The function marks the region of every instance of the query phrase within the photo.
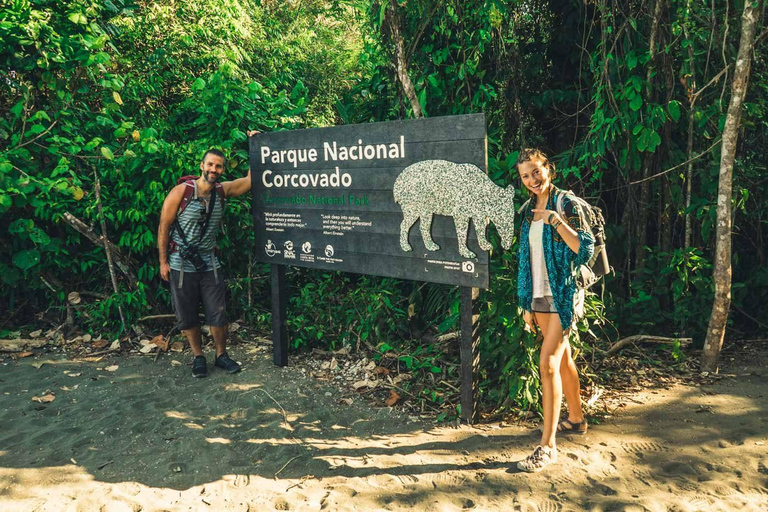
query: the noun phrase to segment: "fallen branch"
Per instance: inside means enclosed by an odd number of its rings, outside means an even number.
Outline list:
[[[113,258],[115,264],[126,277],[130,288],[136,290],[138,279],[132,268],[129,258],[122,254],[118,247],[111,242],[107,240],[106,244],[109,248],[110,253]],[[84,222],[68,212],[64,212],[63,217],[64,221],[76,230],[85,236],[95,244],[100,247],[105,248],[105,240],[103,236],[98,235]]]
[[[47,344],[48,340],[46,339],[19,339],[9,340],[0,340],[0,352],[19,352],[33,348],[40,348]]]
[[[609,356],[614,354],[626,346],[635,343],[640,342],[662,344],[672,344],[679,340],[681,345],[688,345],[692,343],[692,338],[674,338],[645,335],[633,335],[618,341],[605,352],[605,355]]]

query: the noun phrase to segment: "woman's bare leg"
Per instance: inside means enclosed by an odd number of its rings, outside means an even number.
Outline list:
[[[580,386],[578,374],[576,366],[572,356],[570,344],[566,342],[566,348],[560,364],[560,373],[563,391],[565,396],[568,408],[568,420],[572,423],[578,423],[582,422],[584,418],[580,396]]]
[[[542,406],[544,419],[543,421],[541,445],[550,448],[555,448],[555,432],[561,406],[563,393],[562,382],[559,370],[562,358],[568,345],[567,338],[564,337],[559,317],[556,313],[536,313],[537,324],[541,326],[547,325],[541,329],[544,337],[540,354],[540,372],[542,387]]]

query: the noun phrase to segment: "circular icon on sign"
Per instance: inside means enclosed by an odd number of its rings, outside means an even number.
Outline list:
[[[275,245],[274,244],[271,240],[267,240],[266,244],[265,245],[265,250],[266,254],[270,257],[272,257],[279,252]]]
[[[310,253],[312,248],[311,243],[307,241],[302,246],[302,251],[307,254],[309,254]]]
[[[471,261],[466,261],[462,262],[462,271],[469,273],[474,273],[475,269],[475,264]]]
[[[331,245],[327,245],[325,248],[325,255],[328,257],[332,257],[334,254],[334,249]]]
[[[284,243],[285,250],[292,251],[294,246],[293,247],[293,242],[290,240],[289,240]]]

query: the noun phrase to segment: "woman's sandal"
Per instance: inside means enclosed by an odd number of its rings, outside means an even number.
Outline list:
[[[580,422],[572,422],[566,419],[559,422],[557,426],[557,432],[569,434],[575,434],[582,435],[586,433],[588,428],[588,424],[585,418]]]

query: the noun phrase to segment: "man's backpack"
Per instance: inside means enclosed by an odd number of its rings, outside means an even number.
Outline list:
[[[195,182],[199,176],[188,175],[178,178],[177,185],[185,184],[182,199],[178,208],[176,218],[171,228],[171,235],[174,229],[180,230],[178,223],[178,218],[181,214],[195,197],[195,193],[196,187]],[[215,190],[218,195],[218,199],[221,203],[222,209],[225,205],[226,201],[226,196],[222,184],[217,182],[215,185]],[[169,249],[171,253],[175,252],[179,250],[178,244],[174,242],[170,235],[169,240],[170,245]]]
[[[557,199],[557,213],[564,217],[563,200],[567,194],[574,205],[578,205],[581,215],[581,221],[584,229],[589,229],[594,238],[594,253],[591,259],[580,267],[577,277],[577,283],[580,289],[587,289],[597,282],[602,277],[612,271],[608,260],[606,244],[605,223],[601,208],[592,205],[570,191],[561,191]]]

